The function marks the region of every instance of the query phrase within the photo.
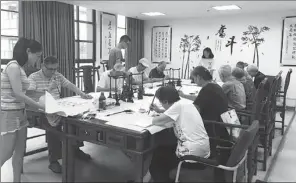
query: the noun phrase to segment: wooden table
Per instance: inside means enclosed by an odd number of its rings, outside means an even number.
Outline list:
[[[135,170],[137,170],[138,178],[137,182],[142,182],[144,174],[143,165],[145,156],[148,156],[155,147],[161,144],[166,143],[171,139],[172,141],[175,140],[169,137],[173,134],[171,129],[166,129],[153,135],[147,131],[140,132],[128,129],[126,129],[106,124],[107,121],[98,119],[86,120],[86,119],[71,117],[64,117],[62,120],[62,131],[58,131],[56,128],[45,125],[43,121],[47,120],[45,114],[29,109],[27,113],[31,121],[33,121],[33,126],[38,128],[53,132],[60,136],[63,140],[62,155],[62,165],[63,169],[62,182],[75,182],[75,165],[74,148],[77,140],[84,141],[99,145],[105,146],[110,148],[119,149],[130,154],[133,154],[135,158]],[[127,105],[134,105],[136,104],[130,103]],[[169,139],[169,140],[164,140],[164,138]]]

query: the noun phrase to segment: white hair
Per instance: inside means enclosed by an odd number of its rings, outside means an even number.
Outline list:
[[[227,78],[232,76],[232,69],[230,65],[222,65],[219,69],[218,71],[220,76],[224,77],[222,78]]]
[[[253,71],[257,72],[259,70],[257,66],[255,65],[248,65],[247,69],[248,73],[249,71]]]

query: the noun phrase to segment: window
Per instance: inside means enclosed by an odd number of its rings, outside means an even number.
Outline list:
[[[126,35],[126,17],[121,15],[117,15],[117,40],[116,42],[118,43],[120,39],[121,36]],[[125,58],[125,50],[122,50],[123,58]]]
[[[95,11],[79,6],[74,6],[74,10],[75,30],[75,59],[77,64],[78,62],[78,68],[80,63],[94,63],[96,59],[95,48],[96,39],[95,32],[96,34],[95,27],[96,29],[95,22]]]
[[[12,59],[12,55],[14,46],[18,40],[18,15],[19,17],[18,8],[18,1],[1,1],[1,60],[2,60],[1,64],[5,64]]]
[[[88,9],[80,6],[74,6],[74,16],[75,26],[74,24],[75,32],[75,67],[76,69],[82,66],[87,65],[95,66],[96,56],[96,21],[95,16],[96,18],[96,14],[95,10]],[[82,90],[84,90],[83,83],[82,73],[78,72],[78,74],[76,71],[75,77],[77,86]]]

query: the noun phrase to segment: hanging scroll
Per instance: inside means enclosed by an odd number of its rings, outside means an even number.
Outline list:
[[[109,60],[109,53],[112,48],[115,48],[116,44],[116,32],[117,28],[116,21],[116,16],[112,14],[104,13],[102,13],[101,16],[101,56],[102,60]]]
[[[171,60],[171,48],[172,32],[172,28],[168,26],[157,26],[152,28],[152,62],[159,62],[163,61],[170,62]]]
[[[283,21],[282,37],[281,54],[281,65],[286,66],[296,66],[296,17],[286,17]]]

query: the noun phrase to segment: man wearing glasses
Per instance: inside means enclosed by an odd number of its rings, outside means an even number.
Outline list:
[[[46,57],[42,64],[42,68],[37,72],[33,73],[29,76],[30,85],[27,94],[38,102],[39,98],[45,94],[45,91],[47,91],[56,99],[60,99],[60,92],[62,87],[67,88],[72,91],[79,95],[83,98],[87,99],[91,99],[93,97],[83,92],[72,83],[64,77],[61,73],[57,72],[58,66],[58,59],[52,56]],[[53,133],[47,131],[46,135],[47,139],[49,155],[49,161],[50,163],[49,168],[55,173],[62,173],[62,168],[57,159],[61,159],[62,142],[60,138]],[[60,116],[46,114],[49,124],[45,124],[50,128],[56,128],[61,129]],[[80,150],[79,147],[83,146],[83,142],[77,142],[77,146],[76,155],[79,159],[88,160],[92,158],[87,154]]]

